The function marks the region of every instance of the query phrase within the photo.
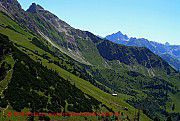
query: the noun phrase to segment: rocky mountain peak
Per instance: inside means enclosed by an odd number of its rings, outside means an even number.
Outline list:
[[[122,32],[120,31],[119,30],[116,34],[122,35]]]
[[[116,42],[120,44],[122,44],[122,42],[125,42],[129,39],[127,35],[122,34],[122,32],[120,31],[116,32],[118,33],[114,33],[111,35],[106,36],[106,39],[110,40],[114,42],[116,41]],[[115,41],[113,41],[114,39]]]
[[[44,10],[44,8],[39,5],[35,3],[31,3],[33,4],[27,9],[27,12],[36,13],[39,11]]]
[[[165,44],[166,46],[170,46],[170,43],[166,42]]]

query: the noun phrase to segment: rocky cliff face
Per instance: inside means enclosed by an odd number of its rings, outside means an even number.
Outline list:
[[[44,11],[44,8],[39,5],[36,5],[35,3],[31,3],[33,4],[28,8],[30,9],[27,9],[27,12],[37,13],[39,11]]]

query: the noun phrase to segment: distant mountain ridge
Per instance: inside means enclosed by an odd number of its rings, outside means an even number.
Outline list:
[[[120,32],[114,33],[111,35],[106,36],[106,39],[112,40],[111,41],[119,44],[120,41],[122,45],[123,44],[126,44],[129,39],[128,36],[123,34],[119,31]]]
[[[134,46],[141,47],[145,47],[149,49],[154,53],[158,55],[168,62],[171,65],[175,68],[177,69],[175,70],[180,70],[180,45],[170,45],[167,41],[165,44],[157,43],[159,42],[150,41],[144,38],[138,38],[130,37],[130,38],[126,35],[122,34],[120,31],[116,33],[114,33],[111,35],[106,36],[105,38],[113,42],[118,44],[122,44],[128,46]]]

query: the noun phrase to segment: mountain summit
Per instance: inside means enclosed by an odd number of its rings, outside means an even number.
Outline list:
[[[125,42],[129,39],[128,36],[123,34],[119,31],[120,32],[114,33],[111,35],[106,36],[106,39],[111,40],[113,41],[111,42],[120,43],[127,43]]]
[[[39,11],[44,10],[44,8],[39,5],[35,3],[31,3],[33,4],[27,9],[27,12],[36,13]]]

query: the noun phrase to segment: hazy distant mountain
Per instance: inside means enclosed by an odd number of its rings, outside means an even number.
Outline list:
[[[106,36],[106,39],[111,40],[113,42],[120,44],[126,44],[128,39],[129,39],[127,35],[123,35],[120,31],[116,33],[114,33],[111,35]]]
[[[160,56],[165,60],[171,65],[178,70],[180,70],[180,45],[171,45],[167,42],[168,43],[163,44],[156,42],[150,41],[146,39],[142,38],[132,38],[134,37],[128,38],[126,34],[125,36],[124,33],[123,35],[120,31],[116,33],[114,33],[111,35],[106,36],[106,40],[107,39],[111,41],[116,43],[121,44],[128,46],[130,46],[145,47],[149,49],[156,54]]]

